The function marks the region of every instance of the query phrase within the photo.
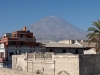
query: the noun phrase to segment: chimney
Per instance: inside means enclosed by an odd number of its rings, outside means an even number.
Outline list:
[[[26,26],[24,26],[23,31],[26,31]]]
[[[72,44],[72,40],[69,40],[69,44]]]

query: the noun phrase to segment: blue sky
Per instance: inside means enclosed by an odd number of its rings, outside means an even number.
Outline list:
[[[32,24],[37,21],[47,16],[56,16],[60,17],[69,22],[73,25],[83,30],[87,31],[88,27],[92,26],[92,22],[95,21],[100,20],[100,0],[0,0],[0,35],[1,35],[7,32],[13,32],[11,31],[21,30],[23,26],[27,26]]]

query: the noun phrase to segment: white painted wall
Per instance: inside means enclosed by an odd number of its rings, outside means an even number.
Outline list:
[[[0,48],[4,48],[4,44],[0,44]]]
[[[84,54],[96,54],[96,52],[94,48],[92,48],[88,50],[84,50]]]
[[[0,48],[0,52],[4,52],[4,58],[5,56],[5,48]]]
[[[63,41],[59,41],[58,43],[70,44],[70,40],[61,40]]]
[[[2,68],[3,67],[3,63],[0,63],[0,68]]]

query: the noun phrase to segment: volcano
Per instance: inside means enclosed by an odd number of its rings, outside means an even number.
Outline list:
[[[37,40],[50,40],[57,41],[61,40],[74,39],[74,40],[77,39],[86,39],[86,34],[87,32],[80,29],[71,24],[63,19],[59,17],[55,16],[48,16],[44,18],[43,18],[40,20],[31,25],[30,25],[26,28],[29,28],[27,29],[33,32]]]

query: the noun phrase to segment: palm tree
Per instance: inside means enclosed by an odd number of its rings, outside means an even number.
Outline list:
[[[92,25],[95,27],[90,27],[88,28],[88,32],[91,32],[89,33],[88,33],[86,37],[88,37],[88,42],[90,46],[91,42],[95,42],[96,44],[95,49],[97,54],[100,54],[100,21],[99,20],[97,21],[92,23]]]

